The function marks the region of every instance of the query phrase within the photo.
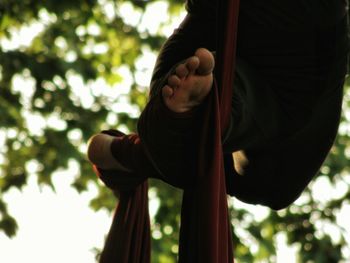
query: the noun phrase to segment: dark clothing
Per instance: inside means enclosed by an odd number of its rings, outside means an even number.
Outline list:
[[[345,1],[332,1],[316,1],[321,4],[316,7],[313,1],[301,1],[310,5],[301,8],[300,1],[279,1],[262,2],[256,1],[242,1],[240,9],[237,50],[236,79],[233,89],[232,118],[231,124],[223,139],[224,152],[228,153],[226,161],[227,192],[248,203],[262,204],[278,209],[286,206],[295,200],[317,172],[325,158],[335,138],[339,122],[342,98],[342,88],[347,67],[348,38],[347,20],[345,14]],[[205,16],[206,2],[189,1],[187,6],[190,13],[167,41],[159,54],[152,81],[151,99],[139,122],[139,133],[148,155],[158,172],[158,177],[164,179],[167,174],[178,174],[188,181],[195,168],[196,133],[200,132],[200,109],[195,113],[184,115],[171,113],[163,103],[159,92],[168,74],[177,63],[193,55],[197,48],[202,47],[215,51],[215,16]],[[248,166],[244,166],[244,176],[238,175],[233,166],[240,168],[240,163],[233,164],[230,152],[243,153],[249,160]],[[327,8],[331,11],[327,19],[316,20]],[[320,11],[312,16],[305,16],[312,7]]]
[[[347,0],[269,0],[265,1],[255,0],[245,0],[240,2],[240,16],[243,15],[248,17],[251,25],[255,27],[263,26],[267,29],[272,30],[280,29],[285,30],[298,28],[303,29],[315,26],[327,27],[332,26],[339,22],[346,12]],[[187,0],[186,7],[188,13],[199,15],[203,17],[215,17],[215,0]]]
[[[290,33],[279,32],[278,36],[267,38],[265,32],[261,32],[260,36],[265,35],[264,41],[257,37],[259,43],[250,43],[248,34],[238,35],[238,55],[245,58],[248,63],[247,70],[241,72],[237,69],[237,84],[243,88],[248,93],[257,95],[245,96],[246,108],[250,109],[252,117],[265,136],[263,140],[266,144],[258,149],[253,145],[243,149],[250,163],[244,170],[246,176],[239,176],[227,177],[232,182],[227,185],[232,187],[229,191],[241,200],[251,203],[258,203],[270,206],[274,208],[281,208],[288,205],[297,198],[317,172],[331,147],[336,135],[340,117],[344,80],[348,63],[347,56],[349,46],[347,22],[346,16],[336,24],[327,28],[315,28],[309,31]],[[232,148],[242,137],[231,135],[226,144]],[[267,90],[271,94],[263,93],[262,89]],[[260,47],[264,51],[260,52],[256,47]],[[233,131],[235,126],[235,121],[233,116]],[[239,85],[241,78],[244,84]],[[249,66],[254,70],[250,71]]]
[[[329,24],[307,23],[305,27],[293,26],[295,21],[291,16],[279,16],[281,3],[270,0],[264,2],[243,0],[239,20],[237,59],[234,55],[239,1],[220,2],[220,18],[227,23],[219,23],[219,46],[225,41],[225,48],[218,48],[218,63],[212,90],[200,106],[188,112],[179,114],[172,112],[165,106],[160,92],[175,64],[192,55],[197,48],[205,47],[211,50],[215,49],[215,19],[206,15],[205,10],[188,16],[179,28],[165,44],[159,56],[152,80],[151,98],[140,118],[138,126],[139,135],[123,135],[118,132],[112,132],[116,137],[111,146],[111,152],[121,164],[133,172],[95,169],[106,185],[120,194],[120,201],[100,262],[150,262],[150,230],[147,193],[147,178],[156,177],[184,190],[180,233],[179,262],[233,262],[232,241],[227,205],[227,192],[248,203],[261,204],[277,209],[285,207],[296,199],[320,167],[334,140],[338,128],[342,97],[342,89],[347,62],[348,41],[347,34],[347,22],[345,18]],[[259,14],[253,17],[244,14],[245,4],[252,4],[251,14]],[[231,98],[232,71],[236,75]],[[204,1],[190,1],[189,6],[195,2],[202,6],[209,2]],[[229,126],[229,118],[232,97],[232,114]],[[222,126],[226,128],[226,134],[221,131]],[[280,0],[283,4],[293,2]],[[314,1],[322,6],[322,1]]]

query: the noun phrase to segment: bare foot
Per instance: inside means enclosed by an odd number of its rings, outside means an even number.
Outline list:
[[[98,167],[104,169],[112,169],[130,172],[130,171],[119,163],[114,157],[111,152],[111,143],[116,137],[101,133],[93,136],[89,139],[88,146],[88,151],[87,155],[89,160]]]
[[[193,57],[188,58],[184,63],[177,66],[173,75],[168,78],[168,83],[163,87],[162,92],[163,99],[168,108],[173,111],[179,113],[188,111],[197,106],[200,105],[209,92],[212,86],[213,80],[214,58],[211,52],[203,48],[198,48]]]
[[[163,98],[165,103],[169,109],[175,112],[185,112],[190,110],[194,107],[199,106],[209,92],[211,88],[213,81],[214,58],[211,52],[203,48],[198,48],[193,57],[188,58],[184,63],[177,66],[173,75],[168,78],[168,83],[163,87],[162,92]],[[116,137],[101,133],[90,138],[88,144],[88,159],[99,168],[106,169],[114,169],[129,172],[131,171],[119,163],[114,157],[111,152],[111,143]]]

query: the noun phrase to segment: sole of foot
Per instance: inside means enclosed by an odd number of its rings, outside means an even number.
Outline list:
[[[180,113],[188,111],[201,104],[210,91],[213,83],[213,71],[215,63],[213,54],[208,50],[204,48],[199,48],[192,57],[188,58],[184,63],[180,63],[175,69],[174,73],[169,76],[167,84],[163,87],[162,92],[163,99],[167,107],[172,111]]]

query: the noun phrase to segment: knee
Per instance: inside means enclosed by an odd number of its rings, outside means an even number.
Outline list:
[[[295,199],[287,198],[284,196],[277,196],[269,194],[259,194],[251,192],[252,193],[247,193],[244,195],[235,193],[232,195],[238,199],[243,202],[255,205],[262,205],[268,207],[273,210],[280,210],[286,208],[291,204],[292,204]]]
[[[246,203],[258,205],[262,205],[270,208],[274,210],[280,210],[286,208],[294,202],[300,195],[303,189],[293,187],[289,187],[285,185],[275,184],[268,185],[260,184],[253,184],[236,184],[233,190],[232,188],[230,194],[242,201]]]
[[[297,198],[292,198],[289,196],[280,196],[275,195],[277,196],[261,196],[259,201],[258,201],[260,205],[266,206],[273,210],[278,211],[286,208],[294,202]]]

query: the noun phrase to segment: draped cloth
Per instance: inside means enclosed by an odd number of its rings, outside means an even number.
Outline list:
[[[237,25],[238,20],[239,0],[228,0],[226,1],[218,1],[218,16],[217,54],[215,76],[213,87],[205,102],[203,116],[203,120],[199,143],[197,167],[193,187],[184,189],[182,206],[179,251],[179,263],[233,263],[233,249],[229,216],[228,212],[222,146],[221,139],[225,130],[228,125],[231,109],[232,88],[234,75]],[[123,172],[119,171],[104,170],[94,167],[97,174],[108,187],[119,193],[119,203],[100,259],[100,263],[150,263],[150,223],[148,209],[148,191],[147,174],[142,174],[143,169],[139,167],[134,173]],[[105,132],[122,138],[119,142],[121,146],[117,149],[124,154],[112,152],[118,159],[122,156],[133,158],[132,152],[128,152],[130,144],[139,146],[140,142],[137,136],[126,136],[117,131]]]

